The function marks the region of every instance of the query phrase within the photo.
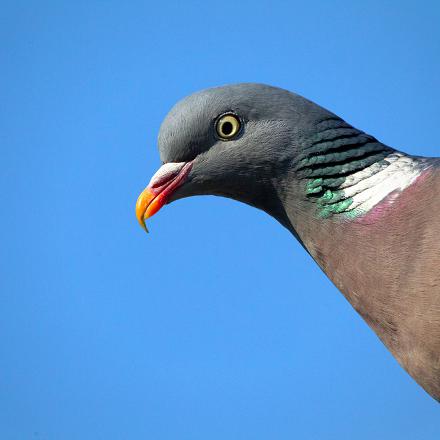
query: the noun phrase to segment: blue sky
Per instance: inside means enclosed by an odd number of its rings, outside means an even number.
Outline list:
[[[135,221],[134,206],[137,196],[160,164],[155,141],[161,120],[176,100],[198,89],[233,82],[264,82],[293,90],[315,101],[388,144],[414,154],[439,155],[440,94],[440,5],[434,1],[232,2],[5,1],[0,11],[1,95],[0,115],[1,139],[0,185],[2,192],[0,267],[0,437],[5,440],[136,439],[172,440],[299,439],[436,439],[440,438],[439,406],[402,370],[373,333],[288,232],[264,213],[230,200],[205,196],[182,200],[167,207],[148,222],[152,234],[146,236]]]

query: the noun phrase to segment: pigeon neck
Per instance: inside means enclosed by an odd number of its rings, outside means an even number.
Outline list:
[[[355,219],[367,214],[390,194],[402,191],[414,182],[426,167],[424,159],[408,156],[382,144],[373,137],[362,132],[350,126],[341,120],[333,118],[322,122],[318,125],[318,133],[309,146],[303,149],[296,162],[295,172],[303,186],[303,194],[307,204],[317,218],[332,218]]]

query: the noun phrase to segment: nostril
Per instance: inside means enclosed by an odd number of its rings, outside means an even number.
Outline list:
[[[168,183],[176,177],[180,172],[186,164],[185,162],[175,163],[170,162],[163,165],[156,173],[152,178],[149,185],[152,188],[158,188]]]

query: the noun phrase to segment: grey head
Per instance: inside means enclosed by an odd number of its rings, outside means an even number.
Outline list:
[[[363,214],[369,206],[351,198],[358,188],[354,184],[367,177],[372,177],[397,160],[405,167],[406,162],[392,149],[382,144],[372,137],[352,127],[333,113],[298,95],[282,89],[261,84],[246,83],[207,89],[189,96],[175,105],[163,121],[159,135],[159,151],[164,166],[156,173],[138,201],[136,210],[139,222],[144,226],[145,219],[153,215],[164,203],[188,196],[208,194],[229,197],[266,211],[297,236],[297,221],[307,222],[309,216],[322,218],[343,215],[348,219]],[[348,191],[343,190],[350,184],[353,188]]]
[[[336,121],[341,120],[332,113],[298,95],[282,89],[262,84],[245,83],[213,88],[201,91],[187,97],[174,106],[164,120],[161,126],[158,140],[161,160],[165,163],[193,161],[193,165],[185,183],[172,194],[168,201],[195,195],[207,194],[223,196],[238,200],[264,210],[289,227],[282,203],[282,192],[293,188],[286,188],[286,177],[303,150],[312,143],[319,125],[328,120]],[[235,136],[227,139],[221,138],[217,131],[217,124],[222,115],[236,115],[241,125]]]

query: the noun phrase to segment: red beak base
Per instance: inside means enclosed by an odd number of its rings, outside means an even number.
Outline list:
[[[152,178],[149,184],[140,195],[137,200],[136,207],[136,216],[140,224],[147,233],[148,231],[145,224],[146,219],[150,218],[162,208],[167,202],[173,192],[184,183],[192,167],[192,162],[181,162],[179,163],[168,163],[163,165]]]

